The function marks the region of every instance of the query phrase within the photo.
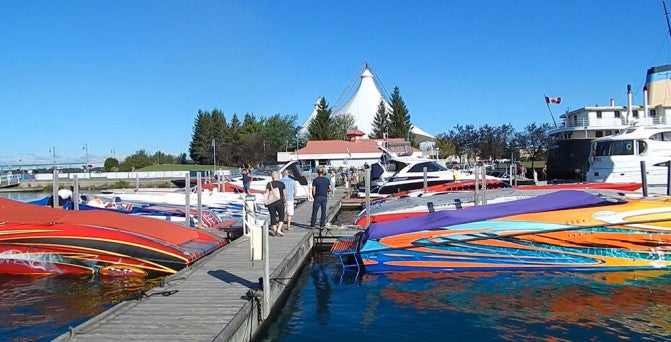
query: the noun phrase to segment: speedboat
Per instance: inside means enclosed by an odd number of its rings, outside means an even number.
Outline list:
[[[227,243],[226,239],[198,230],[164,221],[101,210],[75,211],[46,207],[0,198],[0,274],[53,275],[58,274],[113,276],[163,276],[173,274]]]
[[[368,272],[405,271],[427,271],[444,272],[467,271],[525,270],[618,271],[641,269],[664,269],[671,265],[668,255],[671,250],[671,198],[646,198],[604,197],[577,190],[563,190],[532,198],[457,210],[436,212],[421,216],[373,224],[353,237],[342,238],[332,246],[332,253],[340,257],[343,266],[352,264],[343,260],[352,258]]]
[[[668,182],[668,168],[667,164],[671,159],[671,126],[664,127],[650,126],[632,126],[618,134],[593,140],[589,159],[590,165],[587,180],[591,182],[605,182],[618,183],[642,181],[642,173],[641,164],[645,164],[645,173],[646,183],[651,186],[666,186]]]
[[[671,65],[664,65],[648,69],[643,94],[644,102],[641,106],[632,104],[632,88],[628,87],[628,102],[625,106],[621,105],[616,105],[614,100],[610,100],[610,104],[606,106],[591,106],[569,111],[561,115],[562,122],[548,133],[552,141],[548,147],[548,155],[546,163],[548,179],[573,180],[585,180],[590,165],[589,158],[591,144],[594,139],[609,136],[628,129],[635,121],[638,126],[663,127],[669,127],[669,113],[671,109],[669,105],[668,90],[671,79]]]
[[[454,172],[437,162],[436,160],[417,157],[413,155],[410,151],[402,153],[390,151],[383,146],[377,146],[383,152],[382,158],[371,166],[371,185],[370,194],[375,197],[380,197],[402,192],[429,187],[439,186],[455,182]],[[467,180],[474,180],[476,174],[472,173],[465,173],[456,181]],[[503,182],[506,180],[491,176],[486,176],[487,181]],[[364,196],[364,190],[360,189],[359,194],[360,198]]]

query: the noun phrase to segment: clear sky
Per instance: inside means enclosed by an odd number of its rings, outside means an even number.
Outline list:
[[[538,0],[352,1],[29,1],[4,1],[0,8],[0,108],[4,138],[0,153],[0,165],[13,164],[52,163],[54,146],[57,162],[85,161],[87,148],[90,160],[131,154],[138,150],[187,153],[197,110],[220,108],[229,120],[235,114],[253,113],[258,117],[279,114],[297,115],[299,125],[308,117],[317,98],[323,96],[333,105],[366,60],[389,92],[398,85],[414,125],[432,134],[447,132],[456,125],[511,124],[520,131],[526,124],[552,122],[543,96],[562,97],[562,103],[551,107],[556,120],[566,110],[595,105],[607,105],[610,99],[626,105],[626,84],[632,84],[635,103],[641,104],[645,72],[649,67],[671,63],[670,44],[662,1],[586,0],[542,1]]]

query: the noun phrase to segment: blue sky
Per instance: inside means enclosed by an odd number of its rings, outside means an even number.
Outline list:
[[[662,1],[582,0],[544,1],[477,1],[461,0],[439,1],[160,1],[5,1],[0,9],[3,29],[0,38],[0,109],[4,123],[4,142],[0,150],[0,165],[17,164],[51,163],[55,146],[57,163],[85,161],[87,147],[90,160],[101,160],[114,154],[118,157],[143,149],[150,153],[160,150],[172,154],[187,153],[197,110],[220,108],[229,120],[234,113],[267,116],[278,113],[296,115],[300,124],[307,118],[317,97],[324,96],[332,105],[367,60],[389,93],[397,85],[415,125],[432,134],[447,132],[456,125],[511,124],[520,131],[526,124],[552,122],[543,96],[562,97],[562,103],[551,107],[556,118],[566,110],[595,105],[607,105],[611,98],[619,104],[626,104],[626,84],[632,84],[635,103],[641,103],[645,72],[649,67],[671,63],[669,40]]]

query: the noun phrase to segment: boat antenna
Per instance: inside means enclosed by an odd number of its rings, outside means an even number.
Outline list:
[[[668,12],[665,2],[666,1],[662,1],[663,3],[664,10],[669,36],[671,39],[671,25],[669,21]]]

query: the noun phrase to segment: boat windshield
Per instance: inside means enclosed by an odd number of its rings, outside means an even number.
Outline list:
[[[427,172],[432,172],[447,171],[447,169],[441,165],[435,162],[431,161],[427,162],[424,162],[414,165],[410,168],[408,172],[423,172],[423,171],[426,166]]]
[[[603,156],[626,155],[634,155],[634,140],[615,140],[613,141],[609,141],[597,142],[594,152],[594,156]]]

